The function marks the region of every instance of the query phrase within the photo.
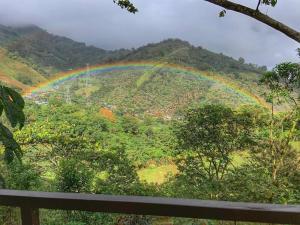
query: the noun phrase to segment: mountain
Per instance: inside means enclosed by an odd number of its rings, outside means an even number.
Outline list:
[[[201,47],[196,47],[185,41],[177,39],[168,39],[158,43],[149,44],[136,49],[127,50],[125,49],[110,51],[80,43],[67,38],[51,34],[37,26],[11,27],[0,25],[0,76],[1,80],[20,89],[35,85],[48,79],[55,73],[95,64],[134,61],[149,61],[153,62],[177,64],[196,68],[207,74],[224,79],[240,88],[257,95],[263,94],[263,88],[257,85],[257,81],[266,68],[247,63],[241,58],[237,60],[220,53],[214,53]],[[74,100],[83,104],[91,103],[100,107],[109,106],[121,112],[144,113],[155,115],[166,115],[171,116],[192,105],[206,102],[225,103],[234,106],[250,103],[248,98],[240,95],[231,89],[217,82],[206,81],[197,77],[191,77],[166,69],[156,69],[150,73],[145,71],[125,71],[109,72],[97,77],[90,78],[88,82],[82,80],[72,81],[67,85],[61,85],[54,95],[60,95],[60,99],[65,97],[66,93]]]
[[[38,27],[34,26],[30,26],[18,28],[5,27],[1,26],[0,29],[0,43],[10,52],[22,58],[41,68],[43,73],[46,75],[50,75],[55,72],[68,69],[85,66],[86,63],[95,64],[100,62],[107,53],[105,50],[90,46],[87,46],[83,43],[79,43],[67,38],[53,35]]]
[[[231,57],[226,56],[221,53],[220,54],[214,53],[201,47],[196,47],[185,41],[178,39],[168,39],[161,42],[153,44],[149,44],[145,46],[139,48],[129,53],[124,59],[129,61],[140,60],[160,60],[172,63],[177,64],[194,67],[200,70],[205,70],[221,72],[228,73],[233,73],[250,72],[261,73],[265,71],[267,67],[259,67],[253,64],[246,64],[243,58],[238,59],[240,60],[236,60]]]
[[[221,54],[214,53],[201,47],[196,47],[185,41],[177,39],[170,39],[157,43],[151,44],[132,50],[121,49],[121,50],[110,51],[87,45],[83,43],[76,42],[68,38],[51,34],[44,30],[36,26],[14,27],[9,27],[0,25],[0,46],[4,47],[11,53],[25,59],[47,76],[59,71],[73,69],[86,66],[86,64],[99,64],[108,62],[123,61],[136,61],[141,60],[162,61],[194,67],[201,70],[208,70],[227,73],[254,72],[259,73],[263,72],[266,68],[257,66],[252,64],[246,64],[242,58],[236,60],[230,57]]]

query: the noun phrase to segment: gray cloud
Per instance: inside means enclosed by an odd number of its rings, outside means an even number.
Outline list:
[[[219,18],[218,13],[222,9],[202,0],[135,0],[134,2],[139,9],[138,13],[134,15],[130,14],[114,5],[111,0],[0,0],[0,23],[16,25],[23,24],[36,24],[52,33],[69,37],[75,40],[107,49],[127,48],[138,47],[145,44],[160,41],[167,38],[180,38],[186,40],[195,45],[199,45],[215,52],[221,52],[234,57],[244,57],[246,61],[270,67],[282,61],[297,61],[296,48],[300,46],[294,41],[261,23],[242,15],[229,11],[224,18]],[[261,10],[299,30],[300,30],[300,0],[281,0],[276,8],[264,7]],[[242,0],[246,4],[255,7],[256,1]]]

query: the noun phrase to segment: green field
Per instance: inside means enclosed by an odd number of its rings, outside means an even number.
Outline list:
[[[178,171],[176,165],[172,164],[167,164],[169,165],[163,165],[159,166],[155,165],[151,165],[145,168],[139,170],[138,173],[140,180],[148,183],[152,183],[161,184],[165,182],[167,177],[176,175]]]

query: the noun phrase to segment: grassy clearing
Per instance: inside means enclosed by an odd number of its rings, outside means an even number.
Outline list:
[[[174,164],[159,165],[151,164],[149,166],[138,171],[139,179],[148,183],[153,183],[160,184],[164,183],[169,175],[173,176],[177,174],[178,172],[176,165]],[[240,166],[244,163],[246,158],[249,156],[249,152],[245,151],[241,151],[234,154],[233,159],[233,164],[236,166]]]
[[[292,145],[293,148],[300,152],[300,141],[296,142],[293,142]]]
[[[151,165],[138,171],[138,174],[140,178],[140,180],[144,181],[148,183],[152,183],[161,184],[165,181],[168,175],[174,175],[178,173],[176,165],[172,164],[162,165],[158,166],[153,164],[154,165]]]

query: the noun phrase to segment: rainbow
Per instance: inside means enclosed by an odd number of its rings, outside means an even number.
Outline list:
[[[215,74],[208,72],[200,71],[192,67],[190,67],[174,64],[158,62],[143,61],[131,62],[120,62],[90,66],[88,72],[86,67],[59,73],[53,76],[45,82],[40,83],[36,86],[24,90],[23,95],[25,97],[29,97],[33,95],[37,95],[41,92],[46,91],[64,82],[78,78],[89,76],[93,76],[108,72],[116,71],[133,70],[141,69],[146,70],[146,75],[154,72],[158,69],[166,69],[186,75],[195,76],[199,78],[215,82],[222,85],[226,88],[239,94],[240,95],[245,97],[255,104],[269,109],[269,105],[261,97],[257,96],[225,78]]]

